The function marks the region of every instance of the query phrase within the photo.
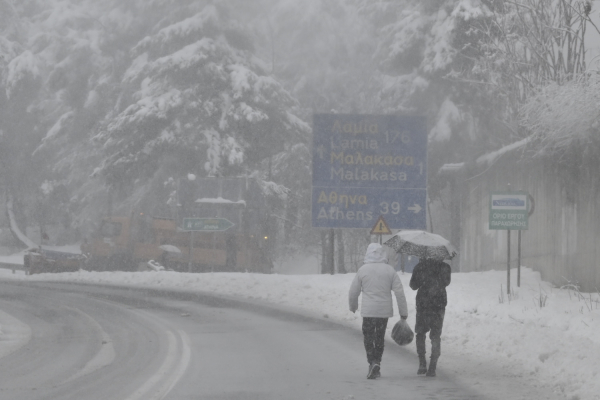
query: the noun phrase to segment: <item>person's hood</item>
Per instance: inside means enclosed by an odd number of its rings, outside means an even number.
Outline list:
[[[387,263],[388,259],[387,253],[385,249],[381,245],[377,243],[371,243],[368,247],[364,259],[364,263]]]

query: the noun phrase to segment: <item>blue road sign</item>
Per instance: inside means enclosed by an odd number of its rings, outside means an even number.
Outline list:
[[[391,229],[426,229],[427,134],[425,117],[386,115],[368,115],[316,114],[313,120],[313,147],[312,151],[313,169],[312,220],[313,227],[344,228],[371,228],[379,216],[383,216]]]

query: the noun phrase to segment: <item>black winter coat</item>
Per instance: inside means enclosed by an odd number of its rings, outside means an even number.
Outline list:
[[[447,298],[446,287],[451,283],[451,268],[448,264],[441,261],[430,259],[423,259],[414,268],[409,286],[414,290],[418,290],[416,297],[416,306],[417,310],[440,310],[445,308],[447,304]]]

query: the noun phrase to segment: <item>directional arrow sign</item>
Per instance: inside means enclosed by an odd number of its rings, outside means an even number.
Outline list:
[[[422,209],[419,204],[416,204],[415,202],[414,206],[410,207],[408,207],[408,210],[412,211],[416,214],[420,212]]]
[[[390,229],[426,229],[427,168],[427,126],[425,117],[415,116],[344,114],[316,114],[313,119],[312,176],[312,226],[322,228],[371,228],[381,214]]]
[[[209,232],[224,231],[234,226],[235,224],[228,220],[224,218],[183,218],[183,231],[202,231]]]

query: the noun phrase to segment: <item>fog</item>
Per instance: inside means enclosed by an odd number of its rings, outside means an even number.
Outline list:
[[[600,149],[598,54],[600,47],[600,18],[597,1],[371,0],[129,0],[0,0],[0,255],[4,266],[31,267],[21,251],[37,247],[48,257],[62,257],[55,271],[145,271],[152,259],[156,269],[170,273],[335,274],[354,273],[361,265],[367,244],[383,239],[369,230],[380,217],[392,230],[421,228],[447,237],[459,252],[451,262],[453,273],[482,272],[526,265],[548,285],[595,293],[600,285],[599,177]],[[527,226],[516,233],[491,227],[491,194],[517,192],[527,198]],[[338,119],[353,124],[345,133],[352,139],[329,134],[317,122]],[[387,119],[397,124],[383,133],[367,123]],[[574,398],[585,391],[579,386],[569,389]],[[295,259],[292,270],[281,269]],[[315,209],[323,219],[315,224]]]

